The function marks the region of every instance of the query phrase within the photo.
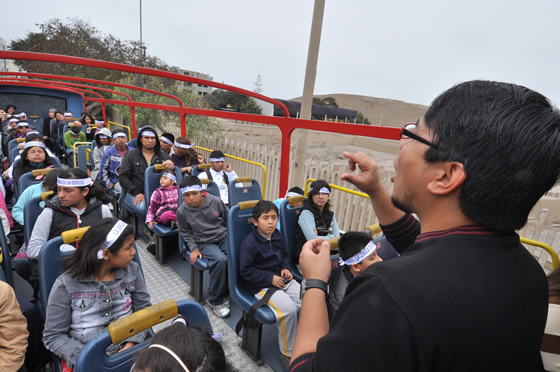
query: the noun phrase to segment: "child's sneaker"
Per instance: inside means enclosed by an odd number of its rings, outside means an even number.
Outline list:
[[[207,299],[207,304],[212,308],[214,312],[218,317],[223,318],[227,317],[230,313],[229,302],[227,304],[225,301],[218,305],[215,305],[211,304]]]

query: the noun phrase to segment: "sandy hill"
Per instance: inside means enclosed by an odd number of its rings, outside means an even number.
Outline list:
[[[418,120],[424,114],[428,107],[423,105],[409,103],[397,100],[348,94],[337,94],[317,95],[313,95],[320,98],[331,97],[335,98],[339,107],[343,108],[356,110],[361,112],[369,119],[372,124],[378,125],[393,126],[400,127],[404,123]],[[301,102],[301,96],[293,99]]]

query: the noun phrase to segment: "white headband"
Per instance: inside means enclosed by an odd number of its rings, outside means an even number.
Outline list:
[[[155,133],[151,131],[147,130],[145,131],[143,131],[141,135],[142,137],[145,136],[150,136],[157,137]]]
[[[188,149],[193,147],[192,144],[185,144],[179,143],[176,141],[175,140],[174,145],[180,148]]]
[[[24,145],[24,149],[26,149],[32,147],[40,147],[44,149],[45,147],[44,143],[39,141],[29,141],[31,142],[26,142]]]
[[[162,140],[167,143],[171,145],[173,145],[173,142],[166,137],[165,136],[161,136],[160,139],[161,140]]]
[[[285,198],[298,196],[302,196],[304,195],[294,192],[287,192]]]
[[[319,193],[329,194],[329,196],[331,192],[330,191],[327,187],[321,187],[318,192]],[[312,189],[315,190],[315,188]]]
[[[104,121],[102,120],[95,120],[95,124],[104,124]]]
[[[21,112],[21,113],[13,115],[14,116],[18,118],[23,117],[21,116],[25,116],[27,115],[23,112]]]
[[[63,179],[59,177],[57,177],[57,184],[58,186],[69,187],[88,187],[92,185],[93,183],[92,179],[89,177],[81,179]]]
[[[30,126],[31,125],[27,122],[23,121],[19,121],[17,125],[17,126],[21,128],[22,127],[26,126]]]
[[[34,130],[31,131],[26,134],[26,137],[32,134],[40,134],[38,131]]]
[[[210,158],[209,160],[210,162],[214,162],[225,161],[225,158],[223,157],[219,157],[221,158]]]
[[[73,116],[72,112],[66,112],[62,115],[65,116],[72,116],[73,118]]]
[[[203,189],[201,185],[191,185],[193,186],[188,186],[181,188],[181,194],[184,194],[188,192],[195,191],[202,191]]]
[[[377,244],[372,241],[370,241],[362,250],[355,255],[349,258],[345,261],[341,258],[339,260],[339,264],[342,266],[346,265],[350,266],[350,265],[359,263],[361,262],[377,249]]]
[[[186,372],[190,372],[189,370],[183,362],[173,351],[166,347],[162,345],[158,344],[153,344],[148,347],[150,348],[155,347],[163,350],[170,354],[181,366],[185,371]]]
[[[176,184],[177,182],[176,176],[170,173],[166,173],[162,174],[162,177],[166,177],[172,179]]]
[[[101,139],[103,139],[110,138],[108,136],[104,135],[99,135],[100,140]]]
[[[20,120],[16,118],[12,118],[8,120],[8,123],[17,122]]]
[[[123,137],[128,138],[126,134],[122,132],[119,132],[112,135],[113,139],[116,139],[118,137]]]
[[[128,224],[123,221],[120,220],[119,219],[111,229],[107,236],[105,246],[104,248],[98,250],[97,254],[97,258],[101,260],[102,258],[103,260],[103,250],[106,249],[110,248],[114,243],[120,236],[124,230],[128,225]]]

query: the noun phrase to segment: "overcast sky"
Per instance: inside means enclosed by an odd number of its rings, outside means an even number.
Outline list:
[[[345,93],[387,98],[428,105],[440,92],[459,82],[474,79],[500,80],[525,85],[548,96],[556,105],[560,104],[559,68],[560,64],[560,0],[521,1],[517,0],[422,1],[326,0],[315,90],[315,94]],[[156,55],[169,64],[210,74],[216,81],[252,90],[258,73],[262,75],[264,94],[271,97],[287,99],[302,95],[313,8],[312,0],[238,0],[234,1],[142,0],[143,18],[143,38],[149,54]],[[9,16],[3,18],[0,36],[8,42],[38,31],[37,24],[52,18],[81,17],[89,20],[101,31],[126,40],[139,40],[139,0],[96,0],[91,2],[60,0],[22,0],[9,2]]]

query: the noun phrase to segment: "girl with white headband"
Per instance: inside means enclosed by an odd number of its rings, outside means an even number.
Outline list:
[[[378,249],[381,243],[374,243],[370,234],[363,232],[350,231],[342,235],[339,240],[338,248],[340,256],[339,264],[342,266],[342,270],[335,276],[330,287],[330,291],[329,298],[327,303],[329,315],[329,319],[332,319],[344,297],[346,290],[351,279],[361,273],[374,263],[382,261],[382,259],[378,254]]]
[[[195,326],[191,326],[183,316],[179,315],[170,326],[158,332],[153,338],[149,347],[140,352],[136,358],[132,371],[137,372],[208,372],[221,371],[230,372],[237,371],[227,362],[223,347],[209,333]]]
[[[169,158],[176,166],[180,168],[183,175],[190,175],[192,168],[200,164],[204,163],[205,160],[204,157],[195,150],[191,141],[186,137],[178,137],[174,143],[174,154]]]
[[[176,211],[178,207],[178,191],[176,175],[168,171],[164,171],[161,175],[160,180],[160,186],[152,194],[149,207],[147,211],[146,220],[146,224],[150,230],[153,230],[153,224],[160,224],[170,226],[174,222],[176,222]]]
[[[133,228],[124,222],[113,218],[100,220],[85,233],[81,241],[80,248],[67,258],[63,265],[64,273],[58,277],[51,290],[46,311],[46,319],[43,340],[46,348],[61,358],[72,369],[84,345],[106,329],[110,323],[151,305],[150,299],[140,267],[133,260],[135,254]],[[125,349],[145,340],[145,331],[129,338],[118,345],[112,345],[106,350],[109,355]]]
[[[101,219],[113,216],[107,205],[109,201],[104,188],[100,185],[93,182],[86,172],[78,168],[73,168],[62,171],[57,179],[57,186],[54,194],[46,200],[44,209],[36,221],[28,246],[28,257],[37,259],[41,248],[48,240],[58,236],[65,231],[82,227],[94,225]]]
[[[320,237],[326,240],[331,238],[340,236],[339,228],[335,216],[334,212],[330,210],[330,200],[331,186],[324,180],[317,180],[312,183],[308,194],[308,198],[304,201],[303,209],[298,219],[298,225],[294,237],[294,248],[292,252],[292,259],[294,263],[298,263],[301,250],[304,243],[315,238]]]

